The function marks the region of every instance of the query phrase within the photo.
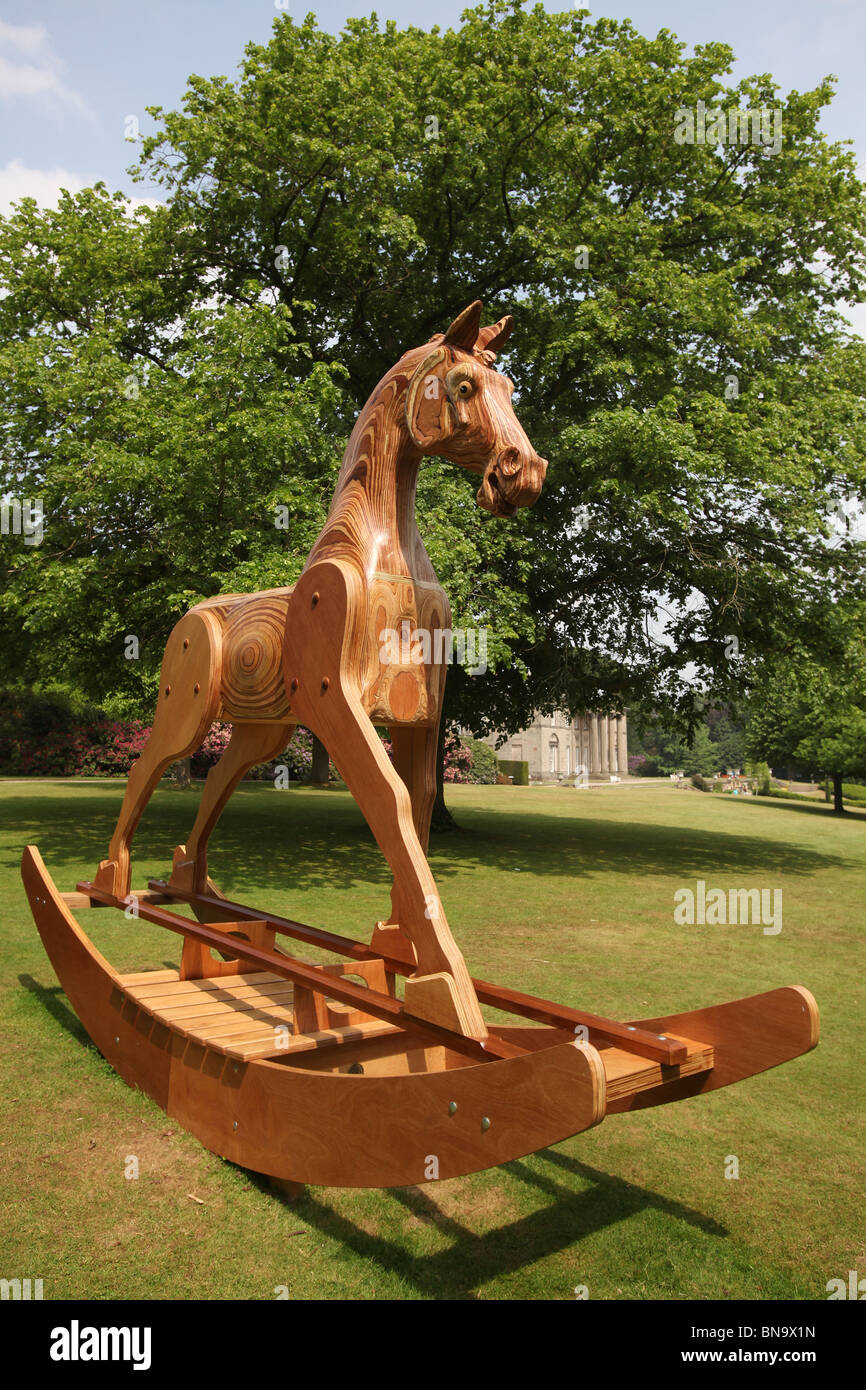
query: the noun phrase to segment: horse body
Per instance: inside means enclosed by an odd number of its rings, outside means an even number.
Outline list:
[[[417,963],[406,985],[406,1003],[415,1013],[480,1038],[487,1033],[466,967],[450,931],[425,855],[435,790],[436,746],[446,671],[440,634],[451,628],[450,608],[415,523],[415,492],[422,457],[436,454],[482,476],[477,501],[496,515],[509,516],[538,497],[547,464],[535,452],[511,409],[511,382],[491,367],[495,349],[510,335],[511,319],[481,330],[478,300],[441,335],[404,355],[379,383],[358,418],[347,447],[329,514],[296,585],[251,595],[221,595],[205,600],[180,619],[167,641],[152,737],[132,769],[115,834],[95,881],[121,899],[130,891],[129,849],[135,825],[166,766],[195,750],[218,718],[233,724],[226,753],[208,776],[195,824],[185,847],[176,849],[171,884],[199,893],[207,888],[207,842],[221,811],[248,767],[279,755],[300,721],[323,740],[371,828],[394,873],[391,918],[377,926],[373,942]],[[429,661],[385,655],[384,633],[404,628],[429,634]],[[388,725],[392,739],[393,766],[372,723]]]

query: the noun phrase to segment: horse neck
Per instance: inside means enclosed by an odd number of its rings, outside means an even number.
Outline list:
[[[318,560],[339,558],[355,564],[368,579],[377,571],[435,583],[436,576],[415,523],[416,485],[422,454],[412,440],[405,421],[405,401],[409,378],[405,370],[396,367],[379,383],[358,418],[347,447],[326,523],[307,560],[306,569]]]

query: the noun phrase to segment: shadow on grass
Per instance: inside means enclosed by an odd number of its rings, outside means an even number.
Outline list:
[[[498,876],[516,868],[570,880],[610,873],[627,876],[656,875],[681,879],[713,874],[769,871],[805,878],[821,869],[846,866],[845,857],[762,836],[621,819],[557,816],[536,807],[517,811],[510,805],[501,812],[463,808],[464,834],[432,836],[430,859],[434,874],[443,881],[465,870],[489,869]],[[230,897],[256,896],[254,888],[270,893],[326,889],[349,892],[361,885],[390,885],[390,872],[356,806],[349,799],[243,788],[228,806],[213,838],[211,865],[215,880]],[[3,816],[14,819],[16,845],[6,861],[10,867],[26,842],[37,841],[59,887],[70,887],[80,871],[89,876],[105,853],[120,800],[119,789],[76,799],[74,789],[68,799],[17,796],[3,799]],[[199,800],[193,794],[156,794],[134,844],[140,859],[169,867],[172,848],[186,839]],[[776,808],[824,815],[821,808],[774,802]]]
[[[72,1038],[88,1050],[98,1051],[74,1011],[68,1003],[61,985],[47,987],[41,984],[29,974],[19,974],[18,979],[19,984],[31,993],[39,1003]]]
[[[541,1209],[480,1235],[440,1209],[432,1187],[393,1189],[384,1195],[419,1220],[434,1227],[451,1242],[447,1248],[431,1254],[413,1255],[392,1240],[366,1232],[322,1201],[308,1189],[294,1200],[284,1196],[259,1175],[249,1175],[262,1192],[283,1204],[330,1239],[337,1240],[361,1258],[404,1279],[426,1298],[471,1299],[485,1284],[518,1271],[643,1211],[655,1209],[672,1218],[683,1221],[712,1237],[725,1238],[729,1232],[715,1220],[679,1202],[600,1171],[551,1148],[533,1155],[531,1160],[516,1160],[503,1165],[503,1171],[536,1189],[547,1201]],[[591,1189],[575,1192],[566,1183],[577,1178],[592,1183]],[[561,1172],[537,1171],[536,1160]]]
[[[759,797],[738,799],[738,804],[744,807],[759,807],[766,809],[792,811],[832,818],[837,825],[848,821],[866,823],[866,809],[861,810],[846,806],[842,815],[836,814],[831,803],[823,802],[802,802],[772,797]]]
[[[416,1219],[435,1228],[449,1243],[447,1249],[416,1256],[394,1241],[364,1231],[308,1189],[294,1200],[283,1195],[265,1176],[245,1169],[236,1169],[265,1196],[284,1205],[324,1235],[389,1273],[407,1280],[424,1298],[471,1299],[480,1288],[504,1275],[512,1274],[615,1224],[651,1209],[685,1222],[712,1237],[726,1237],[728,1231],[715,1220],[684,1204],[592,1167],[553,1149],[502,1165],[505,1172],[535,1189],[546,1200],[543,1208],[480,1235],[441,1209],[431,1188],[411,1187],[383,1192],[383,1199],[396,1203]],[[58,986],[45,987],[27,973],[17,979],[68,1034],[86,1050],[100,1055]],[[570,1184],[577,1178],[593,1186],[575,1193]]]

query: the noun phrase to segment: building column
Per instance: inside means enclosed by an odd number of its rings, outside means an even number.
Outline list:
[[[609,776],[610,766],[610,756],[609,723],[607,716],[599,716],[600,742],[601,746],[600,769],[602,775]]]
[[[617,771],[617,751],[616,728],[616,720],[614,716],[609,716],[608,721],[609,761],[609,772],[614,775]]]
[[[619,771],[621,776],[626,776],[628,772],[627,731],[626,715],[620,714],[617,720],[617,737],[618,749]]]

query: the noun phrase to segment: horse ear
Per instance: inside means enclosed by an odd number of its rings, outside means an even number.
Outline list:
[[[484,350],[492,352],[497,352],[502,348],[509,338],[513,330],[514,322],[512,316],[506,315],[496,323],[481,329],[478,334],[476,346],[478,350]]]
[[[444,336],[444,341],[453,346],[469,351],[474,348],[479,332],[482,304],[481,300],[475,300],[451,323]]]

